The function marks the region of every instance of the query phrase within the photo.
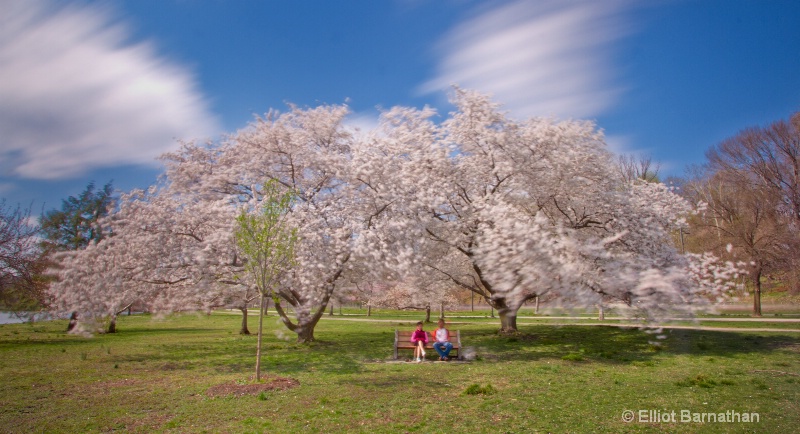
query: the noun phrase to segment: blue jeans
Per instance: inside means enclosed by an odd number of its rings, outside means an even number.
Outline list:
[[[433,345],[434,349],[436,350],[440,357],[448,357],[451,350],[452,350],[453,346],[450,342],[441,343],[436,341]]]

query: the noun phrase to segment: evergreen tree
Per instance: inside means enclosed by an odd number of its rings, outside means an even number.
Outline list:
[[[99,190],[95,191],[95,185],[92,180],[78,197],[71,196],[67,199],[63,200],[61,209],[48,211],[41,219],[41,228],[47,247],[53,248],[57,250],[77,250],[86,247],[89,243],[98,241],[108,234],[108,230],[103,228],[99,224],[99,220],[108,214],[109,209],[115,202],[111,180]]]

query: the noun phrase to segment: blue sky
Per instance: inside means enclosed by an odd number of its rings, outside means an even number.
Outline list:
[[[742,129],[784,119],[800,107],[800,2],[787,0],[661,1],[594,0],[588,1],[352,0],[343,1],[155,0],[58,1],[46,0],[0,0],[0,123],[0,197],[39,210],[60,207],[62,198],[80,193],[91,179],[100,185],[112,179],[119,190],[150,186],[161,171],[154,157],[177,147],[177,140],[212,140],[245,126],[254,116],[290,103],[305,106],[348,103],[354,125],[372,125],[380,107],[431,105],[446,114],[448,88],[452,83],[490,93],[516,117],[549,116],[595,120],[615,152],[648,154],[661,163],[663,175],[682,175],[687,165],[703,163],[705,150]]]

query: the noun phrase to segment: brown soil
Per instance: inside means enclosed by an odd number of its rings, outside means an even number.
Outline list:
[[[262,380],[262,382],[253,384],[242,384],[230,383],[213,386],[206,391],[206,395],[211,397],[226,396],[234,396],[239,397],[247,395],[257,395],[264,391],[279,390],[284,390],[299,386],[300,383],[295,379],[280,377],[274,377]]]

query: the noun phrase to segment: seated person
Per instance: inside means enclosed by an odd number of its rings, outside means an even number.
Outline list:
[[[433,334],[434,342],[433,346],[439,355],[439,360],[444,361],[449,360],[449,354],[453,347],[452,343],[449,342],[450,339],[449,330],[445,328],[445,322],[443,319],[439,319],[438,323],[438,327]]]
[[[424,347],[428,342],[428,334],[423,329],[423,322],[421,321],[416,324],[416,330],[412,333],[410,341],[415,344],[414,351],[414,358],[416,362],[420,362],[424,359],[425,355]]]

